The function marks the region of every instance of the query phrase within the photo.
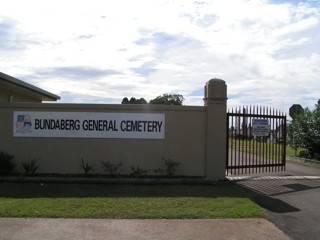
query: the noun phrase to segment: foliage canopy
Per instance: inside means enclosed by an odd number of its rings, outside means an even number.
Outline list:
[[[182,95],[178,94],[164,94],[157,97],[149,102],[151,104],[170,105],[182,105],[184,98]],[[121,104],[148,104],[148,102],[143,98],[137,99],[133,97],[130,98],[130,100],[126,97],[122,100]]]
[[[164,94],[160,96],[159,96],[154,99],[150,101],[150,104],[154,104],[169,105],[182,105],[183,101],[184,101],[184,97],[182,95],[178,94]]]
[[[143,98],[137,99],[133,97],[132,96],[130,100],[126,97],[122,100],[121,104],[147,104],[147,101]]]
[[[296,116],[288,127],[288,133],[289,143],[291,147],[296,148],[300,147],[305,148],[304,157],[307,157],[320,160],[320,105],[317,104],[315,109],[311,110],[307,108]]]

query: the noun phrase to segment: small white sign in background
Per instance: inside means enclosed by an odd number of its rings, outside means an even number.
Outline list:
[[[270,129],[270,125],[269,124],[268,119],[252,119],[252,134],[255,136],[269,136]]]
[[[108,113],[86,112],[32,112],[22,111],[24,112],[15,111],[13,118],[13,137],[55,137],[78,138],[120,138],[143,139],[165,139],[165,114],[131,113]]]

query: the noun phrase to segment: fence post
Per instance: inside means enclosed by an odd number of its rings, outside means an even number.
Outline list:
[[[206,171],[206,175],[207,179],[225,179],[226,161],[226,119],[227,87],[225,81],[220,79],[212,79],[206,83],[205,88],[204,104],[207,108],[207,130]]]

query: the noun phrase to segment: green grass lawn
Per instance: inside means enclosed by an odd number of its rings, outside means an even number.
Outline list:
[[[263,212],[256,204],[251,201],[243,190],[238,186],[229,183],[225,183],[213,186],[209,185],[118,185],[92,184],[62,184],[0,183],[0,217],[38,217],[61,218],[103,218],[126,219],[188,219],[211,218],[248,218],[263,217]]]
[[[263,143],[253,140],[249,141],[249,140],[229,139],[229,144],[230,148],[232,145],[232,149],[236,149],[241,152],[253,153],[258,155],[260,154],[267,149],[276,152],[280,152],[282,149],[281,144],[273,143]],[[286,149],[286,156],[295,156],[295,150],[287,144]],[[298,148],[297,153],[300,153],[298,152],[304,149],[302,148]]]
[[[247,153],[259,156],[266,156],[266,155],[274,160],[278,160],[281,161],[281,152],[283,151],[283,147],[282,144],[274,143],[261,142],[254,140],[242,140],[233,138],[229,138],[229,149],[232,149],[240,152]]]
[[[296,156],[296,152],[295,149],[294,149],[289,145],[287,145],[286,148],[286,155],[289,156]],[[301,151],[305,149],[301,148],[298,148],[297,150],[297,154]]]

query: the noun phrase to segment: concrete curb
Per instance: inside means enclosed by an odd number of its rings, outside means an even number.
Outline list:
[[[4,177],[0,177],[0,182],[21,183],[64,183],[87,184],[125,184],[148,185],[191,185],[189,184],[196,185],[217,185],[223,183],[228,183],[228,180],[210,180],[202,178],[192,178],[184,179],[180,178],[172,179],[156,179],[148,178],[144,179],[124,178],[95,178],[87,177],[89,178],[81,177],[23,177],[25,176],[19,177],[14,177],[6,176]]]

